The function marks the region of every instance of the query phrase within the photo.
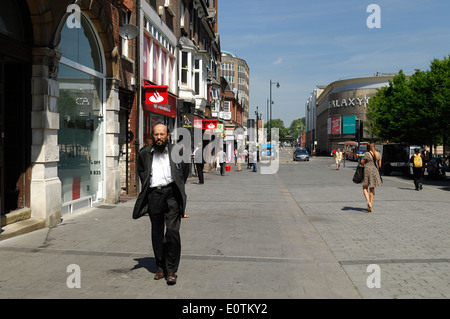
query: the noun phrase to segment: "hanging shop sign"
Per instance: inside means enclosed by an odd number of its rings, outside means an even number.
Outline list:
[[[204,125],[204,129],[208,129],[215,130],[217,129],[217,120],[205,120],[203,121]]]
[[[149,85],[144,81],[145,97],[144,109],[151,112],[171,117],[176,117],[176,98],[170,95],[168,91],[168,86]]]
[[[168,104],[168,86],[146,85],[144,83],[145,93],[145,104],[154,104],[161,105]]]

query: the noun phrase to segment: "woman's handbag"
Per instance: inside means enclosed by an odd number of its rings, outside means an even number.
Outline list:
[[[358,165],[356,169],[355,173],[353,177],[353,182],[358,184],[362,182],[364,178],[364,166],[359,164]]]

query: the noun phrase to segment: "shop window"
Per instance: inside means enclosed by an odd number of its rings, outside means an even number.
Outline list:
[[[93,70],[100,72],[102,71],[101,54],[96,38],[94,35],[93,31],[85,17],[81,15],[81,28],[69,28],[66,22],[61,32],[61,40],[58,49],[62,54],[63,57]]]
[[[60,115],[60,127],[58,133],[58,140],[60,155],[58,166],[58,175],[62,185],[62,197],[63,209],[67,203],[74,202],[79,203],[86,199],[86,203],[99,200],[104,198],[103,184],[104,180],[104,136],[103,113],[105,78],[102,68],[101,51],[97,37],[88,20],[82,14],[81,23],[81,28],[70,28],[65,24],[61,32],[61,41],[58,49],[63,53],[60,61],[58,78],[59,82],[59,88],[58,111]]]

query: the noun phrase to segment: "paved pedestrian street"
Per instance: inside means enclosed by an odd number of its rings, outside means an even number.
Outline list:
[[[384,185],[376,190],[373,213],[367,213],[361,186],[351,182],[356,163],[348,161],[337,171],[331,157],[312,157],[309,162],[292,162],[291,150],[282,149],[278,168],[272,163],[273,174],[253,173],[244,165],[241,172],[232,164],[231,171],[222,176],[215,170],[205,173],[205,184],[201,185],[196,177],[189,178],[187,185],[189,218],[181,220],[182,255],[176,286],[168,286],[164,280],[154,281],[155,268],[150,238],[150,222],[148,218],[132,220],[131,216],[134,200],[114,205],[102,205],[65,216],[58,226],[0,241],[0,298],[114,298],[187,299],[191,300],[214,299],[295,299],[450,298],[450,181],[426,182],[422,191],[415,191],[413,181],[401,176],[383,177]]]

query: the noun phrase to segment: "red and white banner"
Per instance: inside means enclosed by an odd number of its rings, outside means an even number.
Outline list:
[[[341,117],[333,117],[331,121],[332,125],[332,132],[330,132],[334,135],[338,135],[341,134]]]

